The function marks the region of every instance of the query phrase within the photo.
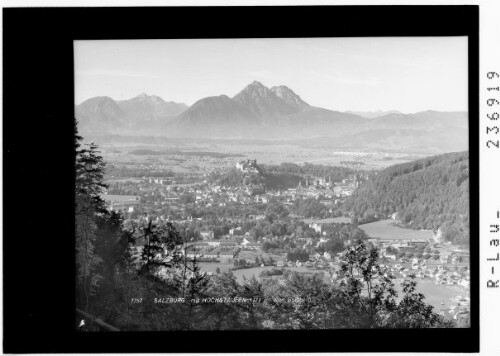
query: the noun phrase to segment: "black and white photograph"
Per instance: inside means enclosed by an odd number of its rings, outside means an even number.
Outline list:
[[[150,0],[135,4],[86,1],[74,6],[54,3],[34,7],[23,0],[6,0],[2,10],[2,196],[2,260],[0,264],[4,353],[166,353],[170,354],[251,353],[469,353],[492,354],[499,348],[498,329],[500,186],[498,111],[500,99],[499,37],[496,14],[500,5],[492,0],[474,0],[469,4],[399,4],[366,0],[360,5],[341,0],[331,2],[238,0],[236,5],[218,1]]]
[[[468,72],[468,41],[466,36],[430,37],[373,37],[74,40],[75,150],[76,331],[80,332],[121,331],[380,329],[469,328],[471,316]]]

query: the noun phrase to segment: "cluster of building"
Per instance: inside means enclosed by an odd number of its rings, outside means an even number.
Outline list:
[[[257,164],[257,160],[253,159],[247,159],[236,163],[236,168],[240,170],[245,173],[257,173],[259,172],[259,168]]]
[[[175,178],[173,177],[154,178],[152,178],[151,176],[150,178],[146,180],[151,184],[156,183],[154,184],[167,185],[175,185],[176,183]]]
[[[329,177],[304,177],[299,183],[297,187],[285,190],[257,189],[251,185],[230,187],[222,186],[208,182],[207,173],[204,177],[199,175],[196,183],[188,184],[179,184],[182,180],[192,180],[192,177],[174,177],[170,176],[156,177],[144,177],[140,180],[113,183],[113,187],[103,197],[108,203],[110,209],[122,211],[125,215],[146,212],[161,220],[189,220],[190,216],[186,209],[186,201],[180,198],[189,196],[189,203],[193,203],[198,207],[223,207],[233,205],[245,205],[275,203],[281,203],[285,205],[292,205],[297,199],[316,198],[332,212],[342,204],[345,198],[349,196],[364,179],[358,174],[354,174],[339,182],[335,182]],[[246,159],[236,163],[236,168],[247,174],[259,173],[260,169],[255,159]],[[138,168],[148,168],[154,170],[165,168],[162,164],[153,162],[143,162]],[[119,195],[125,195],[122,199]]]
[[[310,255],[308,261],[298,261],[300,260],[293,261],[289,261],[285,258],[281,260],[277,261],[277,267],[302,267],[314,269],[327,269],[340,270],[340,266],[339,259],[340,253],[335,256],[327,252],[322,253],[324,254],[317,253]]]
[[[180,200],[181,196],[190,195],[195,206],[208,208],[217,206],[222,207],[230,205],[266,204],[271,202],[291,205],[298,199],[310,198],[321,199],[320,203],[328,207],[332,210],[341,205],[344,200],[355,188],[352,182],[336,185],[331,189],[327,186],[319,184],[302,186],[301,184],[296,188],[285,190],[274,190],[268,189],[259,194],[252,190],[251,186],[228,187],[209,183],[205,180],[196,184],[176,184],[172,177],[156,178],[149,177],[135,183],[127,182],[127,192],[131,195],[104,194],[102,198],[109,203],[110,209],[119,210],[125,213],[132,213],[140,206],[144,210],[153,211],[158,216],[163,215],[164,219],[176,220],[189,218],[185,210],[185,205]],[[163,208],[168,208],[169,212],[166,216]],[[254,169],[248,165],[246,169]],[[323,178],[317,182],[324,182]],[[116,186],[124,183],[115,183]]]
[[[140,204],[140,196],[130,195],[114,195],[106,194],[102,196],[104,201],[108,204],[109,210],[121,211],[125,211],[129,213],[134,212],[134,207]]]
[[[367,178],[363,177],[358,173],[356,173],[346,178],[339,182],[333,182],[331,177],[315,178],[304,178],[304,184],[302,184],[302,179],[299,183],[297,190],[302,191],[307,191],[314,192],[327,190],[331,192],[330,195],[338,197],[345,197],[350,196],[355,189],[361,184],[366,181]]]
[[[402,264],[398,263],[386,266],[395,278],[405,278],[412,274],[421,279],[427,278],[433,280],[435,284],[458,285],[465,288],[469,288],[470,284],[470,272],[469,267],[465,265],[455,266],[452,265],[421,261],[417,258],[413,258],[410,263],[404,263]]]

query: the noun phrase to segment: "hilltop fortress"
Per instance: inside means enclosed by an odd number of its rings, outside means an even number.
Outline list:
[[[248,160],[243,160],[237,163],[236,164],[236,168],[241,170],[242,172],[249,173],[257,173],[259,172],[259,168],[257,165],[257,160],[255,159],[246,159]]]

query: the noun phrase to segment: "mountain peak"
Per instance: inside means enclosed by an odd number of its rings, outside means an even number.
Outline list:
[[[109,108],[113,108],[113,110],[119,110],[118,106],[115,101],[111,98],[107,96],[96,96],[98,97],[93,97],[86,100],[79,105],[77,106],[84,108],[93,109],[91,110],[97,111],[105,107]]]
[[[253,82],[248,85],[250,86],[265,87],[261,82],[254,80]]]
[[[142,93],[128,100],[140,99],[143,100],[150,100],[155,101],[159,100],[163,101],[164,100],[160,97],[156,95],[148,95],[147,93],[143,92]]]
[[[255,80],[249,84],[240,91],[240,93],[248,92],[253,93],[255,93],[261,96],[269,94],[270,90],[260,82]]]
[[[241,91],[233,97],[234,100],[245,106],[255,115],[259,117],[274,117],[286,115],[294,113],[300,110],[300,109],[296,103],[291,105],[281,98],[279,97],[271,90],[258,81],[254,81],[248,85]]]
[[[119,126],[119,118],[124,116],[125,114],[113,99],[107,96],[101,96],[88,99],[76,107],[75,115],[80,122],[86,122],[88,126],[97,125],[103,125],[99,128],[104,129],[107,125],[118,124]]]
[[[176,116],[187,109],[187,105],[181,103],[171,102],[165,102],[161,97],[154,95],[149,95],[144,92],[129,99],[116,101],[116,103],[123,112],[128,118],[133,118],[137,122],[147,119],[148,120],[156,120],[160,118]]]
[[[164,105],[169,104],[166,102],[160,97],[156,95],[149,95],[144,92],[130,99],[126,100],[119,101],[118,103],[127,105],[126,102],[133,103],[140,103],[140,105],[151,105],[155,106],[160,105]],[[173,102],[169,103],[177,105],[177,103]]]
[[[249,84],[245,87],[237,94],[232,98],[243,103],[249,101],[261,100],[270,96],[274,96],[274,94],[266,87],[261,83],[257,81],[253,81],[253,82]]]
[[[276,94],[279,98],[283,100],[287,103],[294,106],[301,107],[307,107],[311,106],[301,99],[299,95],[298,95],[292,90],[286,86],[282,85],[278,86],[273,86],[270,90]]]

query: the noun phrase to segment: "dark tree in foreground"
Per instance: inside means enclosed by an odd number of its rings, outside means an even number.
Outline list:
[[[184,243],[183,239],[171,223],[159,224],[153,224],[151,220],[141,228],[141,232],[139,236],[144,242],[141,253],[140,264],[138,269],[138,273],[148,278],[156,277],[165,269],[176,267],[182,262],[183,254],[182,248]]]
[[[183,268],[184,274],[178,279],[177,288],[182,291],[182,296],[186,302],[181,306],[183,310],[182,315],[183,315],[182,320],[187,330],[197,329],[199,324],[203,324],[207,314],[207,309],[201,304],[201,300],[209,296],[206,292],[208,288],[209,281],[206,274],[201,270],[195,259],[193,259],[188,264],[185,260]]]
[[[387,327],[400,329],[401,328],[421,328],[444,327],[454,327],[454,322],[445,320],[439,315],[433,312],[433,307],[424,302],[425,296],[420,293],[416,293],[416,284],[415,277],[412,275],[410,279],[403,281],[403,297],[398,306],[387,321]]]
[[[99,153],[95,144],[90,144],[82,145],[82,138],[78,135],[75,121],[75,225],[76,253],[77,305],[88,311],[90,304],[90,298],[97,293],[97,289],[99,285],[99,281],[102,277],[97,271],[98,265],[102,262],[102,258],[94,253],[97,236],[99,219],[107,214],[104,203],[100,196],[102,189],[107,186],[103,183],[104,169],[105,165],[102,158]]]
[[[342,265],[341,269],[346,279],[342,284],[345,300],[349,306],[346,310],[349,318],[355,321],[356,327],[367,328],[415,328],[452,327],[454,323],[445,321],[443,317],[434,312],[432,306],[425,303],[423,294],[416,292],[416,284],[415,277],[411,276],[402,283],[404,295],[399,303],[395,300],[398,296],[392,281],[393,277],[387,269],[381,269],[379,262],[379,251],[373,248],[369,249],[363,241],[358,240],[348,247],[342,257]]]
[[[395,299],[397,295],[393,284],[389,274],[380,267],[378,250],[374,249],[369,249],[365,243],[358,239],[350,246],[346,250],[342,256],[342,263],[341,270],[345,277],[345,281],[341,284],[344,288],[346,299],[351,305],[351,310],[356,314],[360,327],[367,328],[380,327],[388,317],[388,313],[391,313],[395,308],[396,304]]]

